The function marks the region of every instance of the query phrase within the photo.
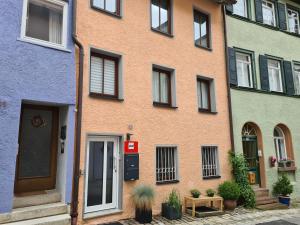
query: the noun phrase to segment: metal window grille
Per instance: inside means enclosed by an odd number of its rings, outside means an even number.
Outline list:
[[[218,148],[215,146],[205,146],[203,147],[202,148],[202,174],[204,178],[214,177],[215,176],[219,176],[219,165],[218,152]]]
[[[177,176],[177,148],[175,147],[157,147],[156,150],[156,181],[159,182],[164,182],[175,181],[178,179]]]

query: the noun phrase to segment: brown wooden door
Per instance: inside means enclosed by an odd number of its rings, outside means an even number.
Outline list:
[[[56,175],[58,140],[58,109],[54,107],[30,105],[23,105],[22,107],[20,124],[19,139],[19,149],[17,159],[15,187],[15,193],[38,191],[55,189]]]

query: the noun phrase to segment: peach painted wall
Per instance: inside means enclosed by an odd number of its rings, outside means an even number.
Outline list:
[[[77,15],[77,33],[78,37],[85,47],[82,132],[81,157],[81,169],[85,169],[86,137],[88,133],[110,133],[125,134],[129,132],[134,134],[133,139],[139,141],[140,155],[140,180],[136,182],[123,182],[123,213],[92,219],[84,221],[88,224],[94,224],[117,220],[134,216],[134,209],[130,200],[130,194],[133,187],[138,184],[143,183],[153,185],[157,194],[154,207],[154,214],[160,213],[160,203],[166,198],[168,193],[174,188],[178,189],[182,196],[188,194],[190,189],[198,188],[204,193],[207,188],[216,188],[220,182],[230,178],[230,166],[226,156],[231,145],[226,81],[223,28],[221,6],[216,4],[209,0],[173,0],[173,23],[174,37],[170,38],[154,32],[150,28],[150,0],[123,0],[123,14],[121,19],[116,18],[92,9],[88,0],[78,0]],[[89,63],[90,47],[97,48],[122,55],[124,92],[124,102],[120,102],[89,97]],[[176,69],[176,92],[178,109],[157,108],[152,105],[152,64],[157,64]],[[155,177],[155,148],[157,144],[178,145],[179,168],[180,182],[175,184],[156,186]],[[212,51],[203,50],[194,46],[193,35],[193,6],[211,13],[212,23]],[[201,75],[214,78],[216,87],[217,115],[199,113],[197,106],[196,75]],[[201,152],[200,147],[204,145],[218,145],[222,179],[213,180],[202,180],[201,167]],[[79,220],[82,224],[84,179],[81,175],[79,191]],[[128,129],[129,124],[133,124],[133,130]]]

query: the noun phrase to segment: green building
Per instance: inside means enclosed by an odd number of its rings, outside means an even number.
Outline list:
[[[256,176],[256,187],[269,189],[271,194],[273,184],[281,174],[286,173],[294,186],[293,198],[300,198],[300,29],[299,25],[300,15],[300,0],[291,1],[279,0],[237,0],[237,4],[226,6],[226,21],[228,52],[228,64],[232,110],[234,148],[236,152],[244,153],[252,171]]]

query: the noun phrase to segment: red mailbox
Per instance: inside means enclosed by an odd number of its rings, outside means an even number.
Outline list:
[[[138,142],[136,141],[125,141],[124,144],[124,150],[125,154],[137,154],[138,152]]]

